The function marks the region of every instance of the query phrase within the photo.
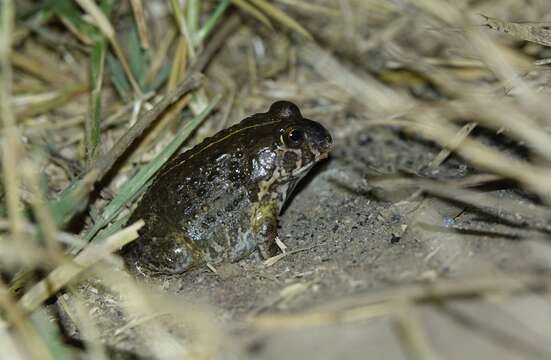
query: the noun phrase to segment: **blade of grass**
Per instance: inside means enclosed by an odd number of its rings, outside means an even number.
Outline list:
[[[85,124],[85,152],[87,168],[91,167],[97,155],[97,150],[100,140],[101,128],[100,130],[101,116],[101,100],[106,53],[107,51],[107,41],[105,37],[101,35],[95,42],[92,51],[90,61],[90,76],[91,82],[90,107]],[[110,15],[114,4],[114,0],[103,0],[100,6],[102,11],[108,16]]]
[[[61,20],[72,33],[85,44],[92,44],[93,40],[92,39],[99,35],[95,27],[83,20],[78,9],[71,0],[50,0],[50,8]]]
[[[92,189],[97,177],[97,171],[91,171],[82,178],[74,181],[55,198],[49,201],[49,205],[50,211],[57,225],[62,226],[70,220],[74,214],[82,210],[86,207],[87,203],[85,199]]]
[[[312,2],[308,1],[292,0],[277,0],[278,3],[284,4],[288,6],[294,7],[302,11],[306,14],[314,15],[329,16],[336,17],[341,16],[341,12],[336,8],[326,5],[316,4]]]
[[[202,28],[198,30],[194,33],[193,40],[193,44],[198,47],[202,45],[203,42],[220,21],[223,19],[223,15],[231,3],[231,0],[222,0],[213,12],[209,17]]]
[[[124,102],[128,102],[131,98],[130,93],[130,86],[124,73],[124,69],[118,60],[109,52],[107,55],[107,64],[109,68],[111,77],[112,84],[114,85],[115,89],[121,98]]]
[[[175,51],[170,73],[167,84],[167,89],[168,91],[172,90],[176,86],[184,72],[187,64],[187,48],[184,37],[179,37]]]
[[[188,0],[187,3],[187,22],[190,38],[194,37],[199,27],[200,14],[201,8],[201,0]]]
[[[171,65],[172,64],[168,63],[163,65],[163,66],[159,72],[157,78],[149,84],[146,88],[149,91],[158,91],[159,88],[166,82],[170,75],[171,71]]]
[[[150,92],[152,87],[151,83],[157,83],[156,79],[159,75],[159,72],[163,70],[167,65],[170,66],[167,62],[167,54],[177,35],[176,30],[171,26],[166,32],[160,44],[156,47],[155,51],[152,55],[151,63],[146,79],[148,85],[147,90]]]
[[[232,3],[243,11],[249,14],[255,18],[270,29],[270,30],[274,30],[274,29],[268,17],[256,8],[244,0],[232,0]]]
[[[100,136],[101,132],[100,128],[101,116],[101,92],[106,50],[106,40],[96,42],[92,51],[90,62],[90,67],[92,91],[90,95],[90,107],[85,122],[85,148],[86,166],[91,167],[97,155],[97,150],[100,140]]]
[[[30,319],[39,336],[42,338],[50,353],[53,359],[75,359],[75,354],[71,352],[69,347],[65,346],[58,328],[49,320],[48,315],[44,309],[42,307],[30,315]]]
[[[200,2],[188,2],[188,19],[186,19],[185,15],[177,0],[171,0],[171,7],[183,39],[188,50],[186,58],[182,57],[180,60],[179,68],[174,68],[172,73],[176,76],[172,78],[177,82],[182,79],[185,74],[186,66],[188,62],[194,62],[197,60],[196,51],[193,42],[194,31],[197,27],[199,23],[199,12]],[[199,89],[196,93],[192,95],[192,99],[190,106],[194,114],[199,114],[206,108],[209,102],[204,89]],[[192,30],[187,20],[189,20],[194,24],[191,24]]]
[[[112,46],[117,57],[120,62],[129,81],[134,91],[135,95],[140,99],[143,95],[141,89],[132,72],[128,61],[117,39],[115,31],[109,20],[95,2],[91,0],[75,0],[81,7],[83,9],[94,19],[95,23],[103,34],[108,38]]]
[[[90,241],[100,229],[104,227],[117,216],[127,203],[137,196],[144,189],[146,184],[169,158],[174,154],[183,143],[212,111],[221,99],[218,95],[203,112],[194,118],[176,134],[175,138],[157,155],[155,159],[148,164],[142,167],[138,173],[123,186],[115,197],[103,210],[101,218],[88,232],[85,237],[85,241]]]
[[[41,114],[53,109],[57,108],[67,103],[76,97],[82,94],[88,90],[89,86],[86,84],[72,84],[63,89],[56,95],[53,98],[42,101],[27,107],[21,111],[17,113],[17,117],[21,120]]]
[[[129,218],[130,218],[130,214],[121,215],[117,220],[110,224],[106,227],[98,232],[93,236],[91,237],[90,242],[100,242],[117,232],[121,230],[126,224]],[[83,240],[83,244],[79,244],[75,247],[71,249],[71,253],[75,254],[87,244]],[[133,201],[140,195],[142,190],[150,186],[150,181],[143,186],[145,187],[135,194],[135,197],[130,198],[129,202]]]
[[[50,84],[58,86],[67,84],[68,81],[72,81],[72,79],[62,72],[58,71],[50,66],[46,65],[37,58],[34,58],[13,52],[10,57],[13,66],[27,72],[44,81]]]
[[[271,17],[276,20],[280,22],[284,25],[297,32],[301,34],[310,40],[314,40],[313,39],[310,33],[295,20],[284,12],[267,1],[265,0],[248,0]]]
[[[195,49],[193,48],[191,38],[189,32],[188,26],[182,9],[179,4],[178,0],[171,0],[170,2],[172,11],[174,15],[180,33],[186,41],[186,43],[188,48],[189,54],[190,59],[194,60],[196,55],[195,53]]]
[[[10,56],[12,49],[11,37],[14,25],[14,9],[12,1],[3,1],[0,6],[0,104],[1,124],[4,136],[2,144],[2,161],[4,188],[6,199],[6,204],[10,222],[10,230],[13,238],[17,240],[22,235],[23,219],[19,207],[20,202],[19,197],[19,178],[17,170],[18,160],[22,151],[19,132],[16,126],[16,121],[12,106],[12,97],[13,75],[10,60]]]
[[[139,37],[138,30],[134,25],[131,29],[130,34],[128,52],[131,70],[135,76],[137,81],[141,88],[143,88],[147,74],[148,65],[148,59],[146,51],[141,46]]]
[[[137,27],[141,45],[142,49],[149,49],[150,45],[148,36],[147,23],[145,17],[143,5],[141,0],[130,0],[130,4],[131,4],[134,16],[135,22]]]

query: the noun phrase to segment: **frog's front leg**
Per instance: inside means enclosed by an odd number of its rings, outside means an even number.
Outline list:
[[[278,251],[278,248],[276,243],[277,233],[277,220],[280,206],[278,201],[274,199],[275,200],[265,200],[253,207],[251,217],[251,232],[256,241],[257,247],[261,256],[266,259],[276,255]]]

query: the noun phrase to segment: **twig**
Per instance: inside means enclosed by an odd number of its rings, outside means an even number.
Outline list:
[[[130,146],[136,138],[140,137],[145,130],[171,105],[177,101],[185,94],[198,86],[202,80],[202,75],[196,73],[192,73],[188,77],[149,111],[139,118],[137,122],[121,137],[108,153],[98,160],[94,168],[97,172],[97,180],[102,179],[120,157]]]

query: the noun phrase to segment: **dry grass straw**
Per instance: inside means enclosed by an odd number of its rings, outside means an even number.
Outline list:
[[[122,65],[126,75],[127,76],[138,99],[140,99],[143,95],[140,87],[137,82],[134,75],[130,69],[130,65],[124,52],[116,36],[116,33],[110,21],[106,17],[104,13],[94,1],[90,0],[75,0],[93,19],[96,25],[109,40],[114,50]]]
[[[493,295],[498,294],[504,297],[521,292],[546,291],[550,285],[548,274],[539,275],[501,276],[488,276],[475,279],[439,280],[432,282],[397,286],[386,289],[351,296],[324,304],[300,313],[281,315],[263,315],[251,320],[254,327],[266,329],[299,328],[340,323],[363,321],[374,317],[400,315],[395,309],[397,303],[404,302],[411,304],[437,303],[457,299],[480,298],[489,298]]]
[[[138,229],[144,225],[143,220],[122,230],[111,236],[99,245],[91,244],[81,252],[70,262],[62,265],[55,269],[43,280],[38,283],[23,295],[20,301],[21,307],[26,311],[30,312],[34,310],[48,298],[54,294],[78,274],[102,259],[116,251],[126,244],[138,237]]]
[[[470,25],[466,25],[465,31],[467,43],[475,48],[488,68],[500,78],[503,83],[514,86],[520,92],[514,102],[494,93],[491,87],[482,85],[457,84],[454,92],[460,99],[437,106],[419,104],[406,93],[394,90],[369,75],[354,73],[339,63],[335,57],[320,47],[313,45],[304,46],[301,54],[303,59],[313,65],[321,76],[325,76],[327,80],[346,91],[357,101],[366,106],[366,110],[377,117],[390,118],[389,125],[398,125],[420,133],[425,137],[438,143],[449,150],[454,150],[477,167],[517,180],[526,186],[529,190],[537,193],[547,201],[551,201],[551,170],[546,166],[542,166],[513,158],[464,135],[462,130],[454,124],[454,119],[460,117],[476,118],[479,123],[495,129],[508,129],[513,137],[526,142],[536,152],[543,156],[547,161],[551,161],[551,136],[546,129],[545,114],[550,111],[546,100],[527,84],[517,70],[506,61],[501,49],[483,33]],[[419,3],[453,26],[469,23],[456,10],[445,3],[437,1],[424,1]],[[526,113],[536,117],[540,120],[532,120]],[[435,161],[440,162],[442,155]]]
[[[435,305],[437,308],[457,299],[490,299],[498,297],[502,299],[520,293],[531,293],[549,290],[551,284],[548,273],[539,275],[501,276],[482,277],[457,280],[439,280],[430,283],[395,286],[384,290],[355,295],[321,305],[303,312],[280,315],[261,315],[251,320],[250,326],[256,330],[271,331],[294,330],[322,326],[327,326],[368,321],[374,318],[387,317],[393,320],[398,337],[409,359],[433,359],[437,358],[427,339],[422,326],[417,318],[417,305],[428,304]],[[522,356],[534,355],[545,358],[550,355],[548,351],[537,348],[518,339],[508,338],[506,343],[519,345],[513,350]],[[488,331],[494,336],[494,329]]]
[[[21,155],[22,147],[20,141],[20,135],[15,122],[15,117],[12,108],[12,91],[13,77],[10,59],[12,40],[11,38],[14,24],[14,9],[12,1],[6,1],[2,3],[0,38],[0,109],[2,117],[2,129],[4,134],[2,152],[2,161],[5,192],[6,194],[6,206],[11,224],[11,234],[14,239],[21,239],[22,217],[20,213],[19,188],[19,175],[16,170]]]

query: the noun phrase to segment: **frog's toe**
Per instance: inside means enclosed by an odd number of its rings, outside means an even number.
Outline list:
[[[123,254],[126,262],[131,268],[144,269],[154,273],[171,274],[182,274],[196,264],[197,260],[194,256],[193,252],[184,245],[174,240],[173,236],[162,236],[149,239],[138,239],[135,245],[127,248]]]
[[[259,243],[258,246],[258,250],[261,256],[265,260],[277,255],[279,252],[278,247],[275,242],[271,243]]]
[[[169,274],[179,274],[183,273],[196,264],[197,260],[194,256],[192,249],[188,249],[186,246],[171,239],[165,238],[164,240],[155,242],[155,246],[151,250],[150,256],[152,257],[151,262],[152,266],[156,268],[156,271]]]
[[[173,275],[178,275],[183,273],[190,269],[194,264],[193,260],[189,257],[184,257],[175,259],[174,258],[166,259],[167,261],[162,264],[157,270],[158,272]]]

